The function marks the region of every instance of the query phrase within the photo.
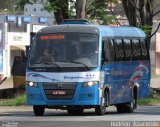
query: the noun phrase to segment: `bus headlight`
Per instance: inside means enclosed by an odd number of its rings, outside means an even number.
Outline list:
[[[98,84],[98,81],[90,81],[88,82],[84,82],[83,87],[91,87]]]
[[[29,82],[26,82],[27,85],[31,87],[38,87],[37,82],[27,81]]]

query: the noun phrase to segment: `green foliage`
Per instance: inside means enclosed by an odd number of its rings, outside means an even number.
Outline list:
[[[71,5],[69,10],[68,11],[69,18],[74,18],[76,15],[76,11],[75,13],[76,9],[76,2],[74,1],[72,1],[72,5]]]
[[[63,9],[61,8],[66,8],[66,11],[68,9],[68,5],[66,1],[67,0],[48,0],[48,2],[44,4],[44,9],[48,11],[49,12],[58,12],[56,11]]]
[[[13,99],[1,99],[0,102],[0,106],[13,106],[26,105],[26,95],[20,95],[15,98]]]
[[[150,91],[150,96],[147,98],[145,98],[138,100],[138,104],[141,105],[155,105],[160,104],[160,98],[159,100],[160,96],[160,89],[158,88],[151,88]]]
[[[25,5],[25,4],[29,3],[27,4],[33,4],[28,0],[18,0],[16,8],[16,10],[23,10]]]
[[[16,13],[15,8],[17,6],[16,2],[17,4],[17,0],[0,0],[0,12],[4,13],[15,14]]]
[[[147,98],[138,100],[138,104],[141,105],[155,105],[160,104],[160,99],[158,98],[152,98],[151,97]]]
[[[107,12],[108,14],[107,9],[107,3],[112,2],[117,2],[117,0],[93,0],[90,5],[89,7],[88,5],[87,11],[87,15],[89,15],[89,18],[92,20],[96,19],[100,24],[104,24],[106,25],[112,23],[113,23],[113,19],[116,18],[112,15],[108,15]]]
[[[145,32],[147,36],[150,36],[152,30],[152,26],[148,25],[143,25],[145,26],[140,26],[141,29]]]

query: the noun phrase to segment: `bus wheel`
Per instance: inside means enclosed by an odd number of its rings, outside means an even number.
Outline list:
[[[132,113],[137,106],[137,100],[133,92],[132,99],[133,97],[132,101],[126,104],[126,112],[128,113]]]
[[[127,104],[126,105],[126,113],[133,113],[133,112],[135,108],[135,106],[133,105],[135,105],[133,101]]]
[[[33,108],[35,116],[43,116],[44,115],[45,107],[43,106],[38,105],[34,105]]]
[[[136,99],[133,95],[133,100],[130,102],[124,104],[120,104],[116,106],[117,108],[117,112],[120,113],[132,113],[136,107],[137,103],[136,105],[137,101]]]
[[[116,106],[118,114],[119,113],[132,113],[134,110],[134,103],[132,102],[131,102],[124,104],[120,104]]]
[[[67,108],[67,110],[68,114],[77,115],[79,115],[83,113],[84,109],[80,107],[72,107],[74,108],[71,107]]]
[[[106,98],[105,97],[102,98],[101,105],[96,106],[95,109],[96,115],[105,115],[106,111],[107,102],[106,99],[107,97],[108,99],[108,95],[107,93]]]

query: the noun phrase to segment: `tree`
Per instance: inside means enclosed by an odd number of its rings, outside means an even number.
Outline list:
[[[64,19],[68,19],[69,17],[68,2],[68,0],[49,0],[48,4],[44,4],[44,9],[51,13],[53,13],[54,12],[56,20],[58,24]]]
[[[31,0],[18,0],[16,8],[16,10],[23,10],[25,5],[28,3],[29,4],[33,4],[29,1]]]
[[[0,0],[0,11],[2,12],[6,12],[11,14],[15,13],[15,8],[14,8],[16,4],[16,0]]]
[[[152,35],[151,33],[153,22],[153,17],[157,15],[159,12],[160,14],[160,10],[156,10],[159,6],[160,8],[160,2],[155,5],[154,3],[158,1],[155,0],[122,0],[123,6],[128,20],[130,25],[138,27],[140,27],[145,31],[147,35],[148,45],[150,48],[150,40],[151,38],[156,32],[159,28],[160,26],[160,22],[155,32],[154,31]]]
[[[76,18],[81,19],[85,19],[86,15],[86,10],[87,0],[77,0],[76,3]]]
[[[109,9],[109,7],[107,3],[114,2],[115,4],[116,0],[93,0],[90,4],[90,6],[88,6],[87,11],[88,9],[87,14],[90,16],[88,17],[95,20],[96,19],[99,24],[108,24],[113,22],[113,19],[115,19],[115,15],[108,15],[107,8]]]

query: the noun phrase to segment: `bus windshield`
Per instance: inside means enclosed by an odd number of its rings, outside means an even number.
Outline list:
[[[29,66],[34,67],[54,67],[58,68],[75,67],[85,67],[89,68],[98,66],[98,52],[99,54],[98,47],[98,35],[94,34],[74,33],[69,33],[64,33],[44,34],[38,35],[36,36],[32,45],[31,50],[29,62]]]

